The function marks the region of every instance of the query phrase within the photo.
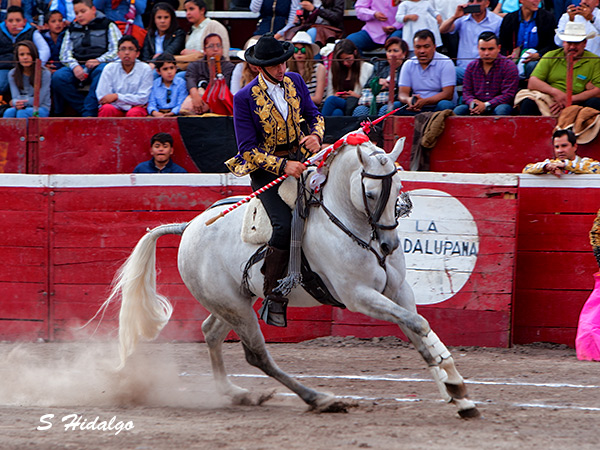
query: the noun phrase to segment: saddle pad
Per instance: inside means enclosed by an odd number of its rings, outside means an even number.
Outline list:
[[[265,244],[270,240],[272,233],[272,227],[267,213],[258,197],[256,197],[249,201],[245,210],[241,231],[241,240],[246,243],[260,245]],[[294,178],[288,178],[279,185],[272,188],[273,189],[278,188],[279,195],[290,208],[293,209],[296,201],[297,193],[297,180]]]

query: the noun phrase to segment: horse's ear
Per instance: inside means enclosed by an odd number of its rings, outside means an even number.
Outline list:
[[[403,138],[398,139],[393,149],[388,155],[392,162],[396,162],[403,150],[406,137],[401,137]]]
[[[356,145],[356,149],[358,158],[360,163],[364,166],[365,165],[365,161],[367,161],[368,156],[365,154],[363,154],[363,149],[362,151],[361,145]]]

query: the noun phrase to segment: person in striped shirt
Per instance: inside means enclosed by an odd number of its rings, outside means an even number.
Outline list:
[[[577,148],[576,137],[572,130],[558,130],[553,133],[552,140],[554,148],[555,157],[552,159],[547,159],[543,161],[529,164],[523,169],[523,173],[534,174],[542,174],[549,173],[559,177],[564,174],[593,174],[600,173],[600,162],[587,157],[581,157],[576,154]]]

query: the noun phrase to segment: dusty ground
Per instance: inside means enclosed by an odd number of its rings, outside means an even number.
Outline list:
[[[436,388],[417,352],[393,338],[365,341],[352,338],[326,338],[300,344],[273,344],[268,347],[281,367],[289,373],[304,377],[302,381],[310,387],[358,399],[358,406],[345,414],[311,414],[299,399],[246,364],[239,343],[225,344],[226,364],[236,383],[260,394],[275,389],[278,395],[261,406],[235,406],[215,396],[205,344],[147,344],[127,377],[117,377],[111,369],[116,363],[115,346],[105,344],[0,344],[0,449],[268,449],[349,449],[360,448],[387,449],[596,449],[600,447],[600,364],[578,361],[572,349],[547,346],[528,346],[505,349],[451,348],[459,369],[468,381],[471,398],[477,401],[485,419],[473,421],[459,420],[455,407],[441,402]],[[96,428],[114,418],[111,431],[79,429],[97,419]],[[82,417],[79,428],[65,430],[73,415]]]

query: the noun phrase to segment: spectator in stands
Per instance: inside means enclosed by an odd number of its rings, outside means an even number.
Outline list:
[[[455,68],[451,60],[446,56],[436,52],[434,36],[430,30],[419,30],[414,37],[415,56],[402,65],[399,82],[399,99],[402,104],[408,105],[406,109],[396,113],[402,115],[414,115],[424,111],[438,111],[455,108],[455,91],[456,79]]]
[[[147,115],[147,106],[153,82],[153,73],[149,65],[138,60],[140,49],[137,39],[130,35],[125,35],[118,41],[118,55],[120,62],[110,63],[102,72],[96,91],[99,106],[98,117],[143,117]]]
[[[558,24],[554,41],[558,46],[562,46],[562,42],[558,35],[564,32],[565,28],[567,22],[572,21],[585,24],[585,28],[588,35],[596,32],[596,36],[587,40],[586,50],[600,56],[600,11],[598,8],[600,0],[585,0],[578,5],[580,6],[569,5],[566,13],[561,16]]]
[[[361,30],[355,33],[348,35],[347,38],[354,43],[361,53],[365,51],[370,51],[383,46],[387,38],[393,36],[402,38],[402,30],[403,24],[396,22],[397,5],[389,0],[357,0],[354,6],[356,11],[357,18],[365,23]]]
[[[189,95],[185,100],[181,108],[181,113],[192,114],[203,114],[210,111],[210,107],[202,98],[207,87],[211,80],[209,61],[213,57],[217,63],[220,60],[221,72],[225,78],[228,87],[231,82],[231,76],[235,65],[230,61],[223,59],[223,47],[220,35],[216,34],[208,34],[205,39],[204,46],[205,55],[202,60],[190,63],[185,74],[185,78]]]
[[[442,47],[442,41],[439,28],[442,22],[441,16],[427,0],[409,0],[401,2],[398,8],[396,16],[396,22],[404,24],[402,31],[402,37],[407,43],[411,52],[413,52],[413,37],[416,32],[423,29],[429,29],[434,34],[435,44],[436,47]]]
[[[296,16],[296,12],[299,8],[299,0],[252,0],[250,4],[250,9],[252,12],[259,13],[259,18],[254,35],[261,36],[269,33],[273,33],[276,39],[283,39],[286,31],[294,26],[294,21]]]
[[[485,31],[490,31],[499,36],[500,27],[502,19],[494,13],[488,11],[489,0],[469,0],[469,6],[476,5],[480,7],[480,12],[467,14],[464,13],[465,4],[457,6],[454,15],[443,22],[440,27],[440,33],[458,33],[459,39],[456,70],[457,84],[462,84],[462,79],[467,66],[470,62],[478,57],[478,38],[481,33]]]
[[[230,90],[232,94],[236,93],[243,87],[255,78],[259,74],[258,67],[248,63],[245,59],[244,51],[253,45],[255,45],[258,40],[258,36],[252,36],[246,43],[243,50],[239,51],[237,55],[243,62],[236,64],[236,65],[232,74]]]
[[[439,12],[442,18],[442,22],[446,20],[452,16],[456,10],[457,6],[465,3],[466,0],[430,0],[430,2],[433,6],[435,10]],[[458,34],[443,33],[441,35],[443,47],[440,52],[453,59],[455,59],[457,55],[458,43]]]
[[[141,56],[142,61],[149,62],[153,60],[163,53],[167,53],[173,55],[178,55],[185,48],[185,32],[179,27],[175,11],[171,5],[167,3],[162,2],[156,4],[152,10],[147,34],[142,47]]]
[[[294,45],[295,51],[292,57],[287,63],[288,71],[299,73],[303,78],[307,85],[312,100],[318,108],[321,104],[323,99],[327,81],[327,71],[321,62],[315,61],[315,56],[319,51],[319,46],[313,43],[309,34],[303,31],[298,31],[291,41]]]
[[[511,115],[513,102],[518,89],[519,79],[517,67],[513,61],[500,54],[499,38],[491,32],[484,32],[479,37],[478,46],[479,58],[469,63],[464,75],[463,84],[462,104],[453,109],[456,115]]]
[[[555,21],[558,22],[563,14],[568,11],[567,10],[570,5],[579,6],[582,0],[552,0],[554,13]]]
[[[576,136],[572,130],[567,129],[565,130],[556,130],[552,136],[552,142],[554,149],[554,158],[535,163],[528,164],[523,170],[523,173],[534,174],[541,174],[548,173],[559,177],[564,174],[585,174],[600,173],[600,162],[587,157],[581,157],[576,154],[577,150]]]
[[[50,58],[46,65],[46,66],[52,73],[64,66],[60,61],[60,51],[65,35],[65,24],[63,16],[59,11],[51,11],[46,14],[45,21],[48,27],[47,31],[43,32],[42,36],[46,41],[50,50]]]
[[[551,13],[538,7],[539,0],[521,0],[521,8],[515,12],[507,14],[503,19],[500,30],[500,39],[502,54],[508,56],[519,63],[521,77],[527,79],[532,73],[540,58],[548,52],[556,48],[553,40],[556,23]]]
[[[145,29],[149,29],[148,28],[151,22],[151,16],[155,6],[159,3],[166,3],[170,5],[174,11],[178,10],[180,6],[180,0],[147,0],[146,9],[142,16],[142,21]]]
[[[50,51],[46,42],[40,33],[25,20],[23,10],[17,6],[10,6],[7,11],[6,16],[6,20],[0,24],[0,95],[9,91],[8,73],[15,65],[10,61],[14,61],[15,47],[16,43],[26,40],[34,42],[38,51],[39,57],[45,65],[50,56]]]
[[[343,24],[345,0],[323,0],[320,5],[313,2],[313,0],[301,0],[299,6],[301,7],[297,11],[295,22],[295,26],[287,30],[284,36],[285,40],[290,40],[300,31],[304,31],[308,33],[313,42],[322,47],[328,42],[332,42],[342,37],[344,28]]]
[[[153,158],[148,161],[138,164],[133,171],[135,173],[188,173],[185,169],[174,163],[171,159],[174,150],[173,147],[173,137],[168,133],[161,132],[152,136],[151,143],[150,154]]]
[[[357,47],[350,39],[341,39],[335,46],[328,76],[327,96],[322,109],[323,116],[336,116],[351,115],[357,105],[362,93],[362,88],[366,83],[370,77],[373,71],[373,66],[369,63],[363,62],[360,58]]]
[[[181,55],[175,58],[180,63],[187,63],[201,59],[204,55],[204,48],[203,48],[205,37],[209,34],[217,33],[221,38],[223,47],[223,55],[225,59],[229,58],[230,41],[227,29],[219,22],[206,17],[207,6],[204,0],[185,0],[184,6],[186,13],[186,18],[191,25],[191,29],[186,42],[185,47],[181,52]],[[184,65],[180,65],[180,68],[184,69]]]
[[[510,13],[515,12],[519,10],[519,4],[520,0],[499,0],[495,8],[494,8],[493,12],[501,17],[503,17]]]
[[[66,31],[60,55],[61,63],[65,66],[54,73],[52,77],[52,88],[55,96],[68,103],[81,115],[85,117],[92,117],[97,115],[98,105],[96,90],[100,76],[106,64],[117,59],[118,44],[121,34],[117,26],[107,18],[93,6],[92,0],[73,0],[76,19]],[[85,83],[90,85],[89,92],[84,93],[77,90]],[[82,67],[79,62],[84,62]]]
[[[48,12],[59,11],[62,15],[65,22],[65,27],[67,27],[73,22],[75,18],[75,14],[72,0],[42,0],[46,5],[42,8],[39,4],[37,0],[27,0],[31,5],[30,10],[32,11],[37,8],[39,14],[45,14],[45,23],[47,23],[47,16]],[[33,15],[33,11],[31,14]]]
[[[177,70],[176,61],[173,55],[167,53],[163,53],[154,60],[156,69],[159,75],[154,81],[148,104],[148,112],[151,116],[156,117],[174,116],[179,114],[182,105],[187,95],[186,81],[180,77],[176,77]]]
[[[35,81],[35,62],[38,57],[37,49],[33,42],[25,40],[18,42],[15,46],[15,53],[14,57],[17,62],[16,66],[9,73],[9,80],[12,98],[11,103],[12,107],[6,110],[3,117],[8,118],[27,118],[33,116],[34,89]],[[50,94],[50,89],[51,75],[49,70],[42,67],[39,97],[40,101],[38,111],[39,117],[48,117],[51,105]]]
[[[133,18],[133,23],[139,27],[143,28],[142,17],[141,17],[146,8],[147,0],[93,0],[94,5],[98,11],[101,11],[109,19],[115,22],[126,22],[130,18],[128,13],[133,5],[135,11],[135,15]]]
[[[374,67],[372,75],[364,87],[359,104],[354,111],[357,116],[368,115],[376,115],[381,116],[387,113],[389,96],[391,63],[395,60],[395,66],[394,93],[392,98],[396,99],[398,95],[400,70],[409,54],[408,46],[406,42],[398,37],[392,36],[386,40],[384,47],[386,51],[386,60],[381,60],[374,57],[371,61]],[[401,106],[400,101],[394,101],[394,109]]]
[[[46,23],[45,19],[45,14],[50,11],[49,7],[48,0],[28,0],[14,1],[10,2],[16,6],[21,6],[24,12],[25,19],[31,24],[35,27],[42,31],[42,25]],[[71,7],[72,10],[72,4]]]
[[[566,54],[572,54],[574,59],[573,78],[573,90],[572,103],[590,107],[600,110],[600,80],[600,62],[596,56],[585,49],[587,38],[584,23],[568,22],[565,28],[565,32],[559,36],[563,42],[563,49],[559,49],[548,52],[543,56],[533,72],[528,82],[528,91],[521,91],[517,96],[516,103],[520,102],[520,115],[540,115],[540,109],[536,101],[543,101],[549,106],[550,114],[556,116],[567,106],[566,83]]]

